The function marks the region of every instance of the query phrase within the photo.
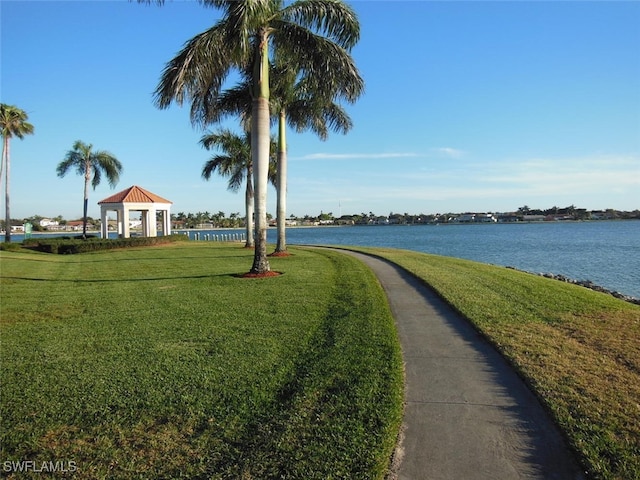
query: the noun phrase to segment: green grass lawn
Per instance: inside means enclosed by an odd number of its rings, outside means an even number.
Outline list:
[[[250,268],[253,252],[234,245],[189,242],[160,247],[131,249],[67,256],[27,252],[0,252],[1,291],[0,329],[1,391],[0,468],[8,461],[75,462],[74,478],[305,478],[383,478],[395,443],[402,416],[402,363],[393,322],[383,293],[371,272],[356,260],[335,252],[292,249],[295,256],[271,259],[272,268],[285,274],[262,280],[236,278]]]
[[[490,339],[524,377],[551,412],[582,460],[591,478],[625,480],[640,479],[640,307],[582,287],[513,270],[460,259],[389,249],[357,249],[374,253],[397,263],[425,281]]]
[[[75,461],[75,478],[318,478],[383,478],[393,449],[402,416],[402,365],[395,330],[384,295],[371,272],[358,261],[338,252],[290,247],[293,257],[271,259],[272,268],[285,274],[262,280],[236,278],[250,268],[253,253],[235,244],[189,243],[68,256],[24,252],[0,252],[1,467],[8,460]],[[489,338],[523,376],[546,405],[581,458],[591,478],[614,480],[640,479],[640,307],[588,289],[500,267],[463,260],[398,250],[359,248],[392,260],[424,280]]]

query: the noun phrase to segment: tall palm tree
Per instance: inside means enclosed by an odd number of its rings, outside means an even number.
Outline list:
[[[111,153],[103,150],[97,151],[93,151],[93,146],[79,140],[74,143],[72,150],[68,151],[65,157],[58,165],[56,170],[59,177],[63,177],[71,169],[75,169],[77,174],[84,176],[83,232],[82,237],[86,239],[89,184],[91,184],[94,190],[100,183],[104,173],[112,189],[118,182],[122,169],[122,165],[118,159]]]
[[[359,25],[354,11],[340,0],[299,0],[285,6],[283,0],[199,0],[204,5],[223,9],[223,18],[211,28],[191,39],[173,60],[166,65],[156,92],[156,103],[161,108],[166,108],[174,101],[181,105],[184,101],[191,101],[191,119],[197,123],[206,115],[207,107],[219,94],[223,83],[231,70],[250,71],[252,97],[251,132],[252,159],[256,205],[256,238],[254,259],[251,274],[266,274],[270,269],[266,251],[266,195],[267,191],[270,135],[269,84],[269,48],[284,48],[296,58],[302,70],[312,76],[323,76],[352,63],[348,52],[359,39]]]
[[[22,110],[12,105],[0,104],[0,132],[3,138],[2,158],[0,162],[0,185],[1,181],[3,168],[6,169],[5,186],[5,242],[11,242],[10,198],[10,139],[14,136],[23,139],[25,135],[34,133],[34,126],[28,122],[28,115]]]
[[[229,177],[228,189],[235,192],[239,189],[246,177],[245,198],[246,228],[246,247],[254,247],[254,195],[252,178],[251,135],[247,131],[242,137],[224,128],[218,133],[210,133],[203,136],[199,142],[208,150],[216,147],[223,153],[212,156],[203,166],[202,175],[204,179],[209,180],[212,174],[217,170],[220,176]],[[269,179],[275,183],[275,141],[271,140]]]

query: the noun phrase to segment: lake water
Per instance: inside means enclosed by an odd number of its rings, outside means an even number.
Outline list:
[[[640,221],[557,222],[486,224],[410,225],[287,228],[287,244],[377,246],[404,249],[447,256],[463,258],[496,265],[509,266],[532,272],[560,274],[576,280],[589,280],[608,289],[635,297],[640,299]],[[224,233],[244,233],[244,230],[198,231],[201,239]],[[275,244],[277,235],[275,229],[268,229],[268,241]],[[22,241],[22,235],[13,235],[13,241]],[[195,232],[190,231],[190,238],[195,238]]]
[[[468,259],[491,264],[513,267],[531,272],[561,274],[577,280],[589,280],[608,289],[635,297],[640,298],[640,221],[624,221],[572,222],[553,222],[498,224],[412,225],[289,228],[287,232],[287,245],[304,244],[382,246]],[[268,232],[268,241],[273,244],[276,240],[276,230],[271,228]]]

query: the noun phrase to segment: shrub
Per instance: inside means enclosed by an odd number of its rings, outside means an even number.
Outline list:
[[[189,240],[185,235],[171,235],[170,236],[150,237],[142,237],[107,239],[94,238],[80,239],[72,239],[69,237],[37,239],[29,239],[22,242],[25,247],[34,249],[45,253],[64,254],[74,254],[121,248],[159,245],[169,243]]]
[[[17,243],[9,242],[2,242],[4,243],[0,243],[0,250],[12,251],[16,251],[20,249],[21,245]]]

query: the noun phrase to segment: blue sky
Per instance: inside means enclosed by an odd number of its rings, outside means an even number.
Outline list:
[[[361,40],[352,53],[367,85],[363,97],[347,109],[355,125],[348,135],[333,134],[323,143],[311,134],[289,134],[288,212],[297,215],[409,212],[424,213],[479,211],[512,211],[526,204],[534,209],[573,205],[590,209],[613,208],[632,211],[640,206],[640,2],[374,1],[351,1],[361,22]],[[153,93],[163,68],[188,39],[215,23],[219,13],[193,2],[169,1],[162,7],[119,1],[0,1],[1,35],[0,100],[26,110],[36,134],[11,143],[11,202],[13,219],[35,215],[79,218],[82,212],[82,178],[72,173],[60,180],[54,169],[77,139],[111,152],[123,163],[124,171],[115,191],[105,182],[90,194],[90,216],[99,217],[98,200],[136,184],[174,202],[172,212],[244,212],[243,194],[228,192],[225,179],[201,180],[201,168],[211,154],[197,144],[203,132],[192,129],[187,107],[159,110],[153,106]],[[275,191],[269,191],[269,212],[275,215]],[[236,129],[235,121],[224,125]]]

